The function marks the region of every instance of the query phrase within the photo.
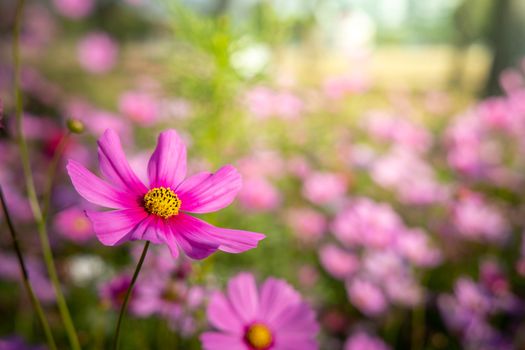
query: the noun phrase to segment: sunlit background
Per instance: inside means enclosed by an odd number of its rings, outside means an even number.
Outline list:
[[[66,159],[74,159],[98,174],[97,140],[108,127],[118,132],[129,161],[140,178],[146,178],[148,159],[160,131],[175,128],[187,144],[189,173],[212,171],[229,162],[239,169],[244,185],[232,207],[200,217],[215,225],[266,233],[257,249],[241,254],[217,253],[202,261],[171,257],[166,247],[156,246],[147,257],[122,332],[122,349],[201,349],[200,334],[214,328],[205,313],[211,296],[239,272],[251,272],[261,285],[268,276],[286,280],[314,310],[321,329],[317,337],[320,349],[369,350],[400,349],[525,349],[525,219],[525,0],[82,0],[25,1],[19,42],[23,109],[23,136],[28,141],[33,178],[45,217],[59,278],[83,349],[110,349],[119,308],[143,244],[137,241],[110,248],[99,243],[83,210],[97,209],[74,191],[65,169]],[[17,140],[13,46],[16,0],[0,1],[0,180],[37,296],[41,301],[60,350],[69,346],[43,259],[40,241],[28,197]],[[0,215],[0,349],[45,349],[44,335],[24,289],[4,216]],[[80,135],[68,124],[71,118],[85,127]]]

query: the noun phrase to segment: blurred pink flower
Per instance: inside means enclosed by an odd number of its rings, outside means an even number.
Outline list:
[[[245,350],[298,349],[307,350],[319,349],[315,338],[319,330],[313,310],[304,302],[296,291],[284,281],[272,278],[267,279],[258,292],[253,274],[241,273],[229,281],[227,295],[217,292],[212,296],[207,310],[208,320],[218,331],[207,332],[200,336],[204,350],[228,350],[232,349]]]
[[[150,125],[158,119],[160,115],[160,105],[158,100],[148,93],[137,91],[129,91],[122,94],[119,101],[119,110],[121,114],[141,125]]]
[[[346,341],[344,346],[344,350],[389,350],[390,348],[379,338],[374,337],[364,332],[360,331],[359,332],[352,334]]]
[[[303,287],[310,288],[314,287],[318,281],[319,279],[319,273],[317,269],[313,266],[309,265],[304,265],[299,268],[298,275],[299,281]]]
[[[474,193],[467,193],[460,198],[454,205],[453,210],[453,222],[459,235],[464,238],[474,240],[485,240],[495,242],[502,242],[508,237],[509,229],[506,219],[497,208],[485,202],[482,196]]]
[[[249,91],[245,95],[245,101],[247,105],[249,112],[255,116],[261,119],[267,118],[272,116],[274,112],[273,109],[273,92],[269,89],[265,87],[256,87]]]
[[[302,193],[304,197],[314,204],[321,205],[332,203],[342,198],[346,193],[348,182],[345,176],[336,173],[322,172],[316,172],[308,175],[305,179],[303,185]]]
[[[88,34],[78,43],[77,50],[77,54],[80,65],[89,73],[98,74],[106,73],[112,69],[116,63],[118,52],[118,47],[116,42],[107,34],[103,32],[93,32]]]
[[[275,114],[280,117],[284,119],[294,119],[299,118],[304,108],[304,103],[300,98],[293,94],[289,92],[282,92],[277,94],[274,98],[273,105],[275,109]]]
[[[308,243],[312,243],[317,241],[321,238],[325,231],[327,224],[325,217],[322,214],[315,210],[307,208],[297,208],[291,209],[286,213],[286,220],[294,235],[301,241]]]
[[[323,85],[323,90],[325,95],[330,99],[340,99],[348,95],[355,94],[359,94],[365,92],[370,86],[370,81],[369,77],[364,74],[360,74],[354,73],[355,74],[344,76],[338,76],[330,77],[326,79]]]
[[[389,153],[375,160],[371,168],[372,178],[377,184],[386,188],[394,190],[402,202],[415,205],[424,205],[439,202],[443,202],[448,199],[450,190],[443,184],[437,182],[434,171],[430,165],[423,161],[418,155],[407,149],[399,147],[394,147]]]
[[[77,20],[85,17],[91,14],[95,7],[95,0],[53,0],[53,3],[57,11],[62,15],[71,19]]]
[[[262,211],[262,212],[274,210],[278,207],[281,201],[281,196],[278,190],[274,187],[272,183],[266,179],[261,177],[253,177],[245,180],[244,184],[239,194],[239,203],[246,209],[254,211]]]
[[[413,230],[408,230],[398,237],[396,242],[398,251],[413,264],[420,267],[431,267],[435,266],[441,262],[442,258],[441,252],[436,248],[432,246],[427,234],[423,231],[419,229],[411,229]]]
[[[49,304],[55,302],[55,293],[52,285],[47,276],[41,263],[32,256],[26,256],[25,261],[27,270],[32,286],[37,297],[44,303]],[[0,279],[11,281],[18,281],[22,282],[19,263],[16,256],[13,254],[0,253]]]
[[[477,114],[480,119],[481,123],[487,127],[493,129],[512,130],[516,125],[516,119],[508,100],[502,97],[493,97],[486,99],[479,103],[476,109]]]
[[[285,172],[286,162],[283,160],[281,155],[275,151],[269,150],[259,150],[248,156],[243,158],[238,161],[238,169],[244,177],[251,178],[264,177],[275,178],[279,178],[283,176]]]
[[[378,111],[372,111],[365,115],[363,119],[364,127],[371,137],[379,141],[393,142],[395,144],[419,153],[425,152],[429,149],[433,142],[431,133],[422,126],[415,123],[407,118],[402,118],[394,116],[388,112]]]
[[[91,223],[82,209],[78,207],[71,207],[56,214],[54,218],[53,225],[56,231],[64,237],[78,243],[82,243],[95,237]]]
[[[359,198],[353,201],[337,214],[332,224],[332,229],[335,235],[341,242],[347,246],[352,246],[361,245],[379,248],[383,248],[392,244],[396,238],[404,229],[401,219],[387,203],[376,203],[367,198]]]
[[[166,276],[148,275],[137,285],[135,296],[136,302],[133,309],[136,316],[147,317],[153,315],[157,315],[162,317],[167,320],[172,328],[179,330],[185,328],[185,336],[193,332],[193,327],[184,327],[184,323],[188,322],[191,317],[192,312],[203,304],[205,293],[201,286],[189,286],[186,281],[174,279]]]
[[[120,310],[124,301],[128,289],[131,283],[131,274],[126,273],[122,273],[115,276],[109,280],[103,283],[99,287],[99,294],[102,304],[107,307],[116,310]],[[141,314],[136,311],[136,307],[140,307],[136,297],[138,288],[133,288],[129,298],[129,309],[133,315],[141,316]]]
[[[265,119],[271,117],[279,117],[283,119],[295,119],[300,116],[304,108],[304,102],[297,96],[290,92],[285,91],[281,92],[274,91],[268,88],[259,86],[254,88],[246,93],[244,99],[251,114],[260,119]]]
[[[77,192],[88,201],[98,205],[117,209],[103,212],[90,211],[86,212],[93,225],[94,230],[98,238],[104,245],[113,246],[131,240],[146,240],[156,244],[166,244],[175,258],[179,255],[179,248],[190,257],[194,259],[203,259],[218,250],[234,253],[238,253],[255,248],[264,235],[252,232],[218,228],[185,213],[205,213],[217,211],[229,205],[234,199],[241,187],[241,177],[233,166],[224,166],[214,174],[205,172],[199,173],[185,180],[186,172],[186,147],[174,129],[159,134],[157,146],[149,161],[148,168],[149,186],[144,185],[137,177],[130,167],[127,161],[118,136],[114,131],[108,129],[98,141],[99,160],[101,171],[107,180],[102,180],[77,162],[70,160],[67,166],[68,173]]]
[[[358,270],[360,266],[359,259],[355,255],[344,250],[332,244],[329,244],[322,247],[319,251],[320,260],[321,264],[328,273],[334,277],[342,280],[348,278]]]
[[[373,283],[363,278],[351,278],[346,284],[346,286],[349,298],[352,304],[365,314],[369,316],[375,316],[384,312],[388,308],[388,303],[383,293],[379,287]]]
[[[394,303],[400,305],[411,307],[415,306],[421,303],[423,299],[423,293],[422,289],[416,282],[411,279],[404,276],[391,276],[383,281],[385,291],[389,299]]]
[[[24,21],[23,25],[22,38],[21,38],[26,50],[34,51],[34,53],[42,54],[42,49],[45,49],[45,45],[49,43],[53,38],[56,32],[56,25],[52,16],[46,7],[40,4],[33,3],[28,5],[24,15]]]
[[[509,68],[501,72],[499,79],[500,85],[504,91],[508,94],[520,89],[524,87],[525,83],[523,75],[518,69],[513,68]]]

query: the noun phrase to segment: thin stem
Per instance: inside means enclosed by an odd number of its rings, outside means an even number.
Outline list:
[[[16,231],[13,224],[1,186],[0,187],[0,201],[2,205],[4,216],[10,232],[14,250],[15,250],[21,272],[23,284],[30,298],[33,307],[43,328],[49,348],[53,350],[57,349],[49,324],[38,299],[35,294],[29,279],[29,276],[20,246],[17,237]]]
[[[416,307],[412,310],[412,319],[411,350],[417,350],[422,349],[424,345],[425,329],[425,309],[424,305]]]
[[[120,343],[120,331],[122,322],[128,306],[130,296],[135,283],[141,269],[147,253],[150,243],[149,241],[146,241],[140,258],[134,272],[132,279],[128,288],[125,295],[124,301],[121,307],[116,327],[113,350],[118,350]]]
[[[20,30],[25,0],[19,0],[16,8],[13,44],[14,86],[16,124],[18,136],[18,144],[23,170],[28,198],[35,220],[42,247],[43,255],[46,267],[55,292],[58,308],[68,336],[72,350],[80,350],[77,334],[64,296],[61,289],[49,242],[46,225],[38,200],[32,174],[27,144],[23,134],[23,108],[22,93],[20,89],[20,50],[19,46]]]
[[[46,182],[42,202],[42,210],[44,221],[47,221],[53,185],[57,168],[66,146],[68,140],[71,133],[67,132],[66,134],[62,136],[56,148],[50,163],[48,167],[46,178]]]

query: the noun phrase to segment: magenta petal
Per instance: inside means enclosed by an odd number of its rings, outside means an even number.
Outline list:
[[[215,332],[207,332],[202,334],[200,338],[204,350],[248,350],[248,348],[243,341],[242,337],[234,335],[226,334]]]
[[[196,213],[206,213],[219,210],[230,205],[243,185],[239,172],[231,165],[222,166],[216,173],[203,172],[190,177],[180,184],[176,191],[182,202],[181,210]]]
[[[177,217],[168,222],[171,230],[171,235],[166,237],[166,242],[172,251],[176,243],[185,253],[189,257],[193,259],[204,259],[216,251],[220,244],[210,237],[206,229],[195,224],[192,217],[180,213]]]
[[[98,141],[98,152],[100,168],[103,175],[115,185],[120,188],[125,189],[139,195],[144,195],[147,191],[147,189],[131,168],[127,160],[118,136],[113,130],[107,129]]]
[[[138,226],[148,215],[143,208],[132,208],[134,209],[114,210],[116,211],[98,212],[90,211],[85,213],[92,222],[94,231],[101,243],[105,245],[111,246],[122,243],[130,239],[130,237]]]
[[[272,326],[278,318],[289,305],[295,305],[301,302],[301,297],[290,285],[283,281],[273,278],[268,278],[261,288],[260,307],[260,316]]]
[[[319,349],[318,343],[312,339],[310,340],[306,339],[305,335],[290,335],[286,334],[286,335],[278,337],[275,341],[275,345],[271,350],[295,350],[299,349],[304,350],[315,350]]]
[[[161,186],[175,189],[183,180],[186,175],[186,148],[183,142],[180,138],[175,130],[168,130],[161,133],[158,138],[157,146],[150,159],[148,166],[148,175],[150,183],[150,187],[157,187]]]
[[[241,273],[229,281],[228,286],[228,297],[231,302],[232,307],[244,323],[249,323],[255,321],[259,315],[259,300],[257,288],[254,276],[249,273]]]
[[[230,302],[226,298],[223,293],[216,292],[212,296],[208,305],[207,314],[209,322],[216,328],[223,331],[236,334],[242,334],[244,330],[244,326],[231,306]]]
[[[289,305],[283,309],[279,316],[274,319],[272,326],[289,334],[302,334],[303,338],[308,337],[309,334],[317,334],[319,327],[315,319],[315,314],[308,304],[301,302],[302,303]]]
[[[95,204],[106,207],[119,209],[137,207],[137,200],[129,194],[118,190],[113,187],[92,173],[76,161],[70,160],[69,161],[66,167],[74,187],[81,196],[87,200]]]
[[[181,213],[169,221],[175,237],[182,248],[190,249],[192,242],[196,244],[196,248],[204,249],[208,246],[210,255],[216,249],[231,253],[240,253],[256,247],[259,241],[265,237],[263,234],[246,231],[220,228],[214,226],[194,217]]]
[[[163,219],[159,218],[154,215],[150,215],[140,223],[134,231],[130,237],[130,240],[146,240],[156,244],[164,243],[164,237],[168,229],[167,229],[165,225],[161,226],[158,225],[158,221],[163,221]]]

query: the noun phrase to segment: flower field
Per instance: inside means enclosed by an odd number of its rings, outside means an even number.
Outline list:
[[[378,25],[376,43],[371,22],[361,14],[332,9],[327,3],[311,1],[310,12],[289,15],[272,1],[191,1],[13,0],[0,4],[0,315],[0,349],[165,349],[246,350],[525,349],[525,73],[525,58],[498,72],[499,94],[480,94],[492,61],[492,52],[479,42],[460,53],[464,69],[454,70],[457,50],[450,42],[424,45],[390,44]]]

